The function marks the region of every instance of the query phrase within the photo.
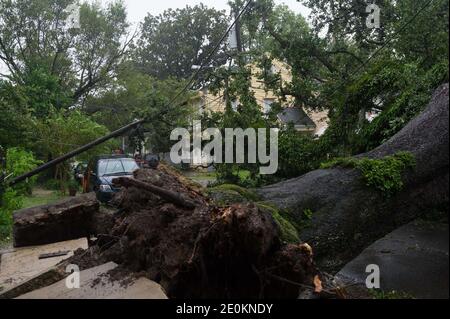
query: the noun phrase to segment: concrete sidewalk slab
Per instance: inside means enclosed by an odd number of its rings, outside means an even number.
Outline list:
[[[88,242],[86,238],[82,238],[80,239],[67,241],[63,242],[40,246],[17,248],[8,250],[1,253],[0,272],[0,293],[8,290],[50,269],[62,261],[72,256],[77,249],[88,249]],[[39,259],[39,255],[57,253],[59,252],[69,252],[65,255],[43,259]]]
[[[371,264],[379,265],[380,271],[381,290],[386,292],[395,291],[405,293],[419,299],[449,299],[449,229],[448,224],[444,224],[421,221],[416,221],[394,231],[390,234],[374,243],[348,264],[336,275],[337,279],[345,284],[357,283],[365,287],[365,280],[370,273],[366,273],[366,267]]]
[[[130,277],[121,278],[120,281],[110,279],[108,272],[116,268],[117,264],[112,262],[89,269],[80,272],[80,289],[71,289],[67,288],[65,279],[47,287],[39,289],[21,296],[16,299],[167,299],[167,297],[159,284],[145,278],[134,279]]]

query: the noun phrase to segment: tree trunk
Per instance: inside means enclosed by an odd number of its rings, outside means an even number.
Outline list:
[[[436,90],[430,103],[422,113],[388,141],[371,152],[357,156],[378,159],[403,151],[409,152],[416,158],[416,167],[404,174],[404,189],[393,196],[387,197],[366,184],[358,170],[347,168],[339,168],[313,171],[303,176],[259,189],[258,192],[265,201],[272,203],[285,210],[296,224],[301,239],[315,247],[316,259],[323,268],[333,270],[344,264],[375,240],[384,236],[396,228],[417,218],[428,214],[434,209],[448,206],[449,190],[449,134],[448,130],[449,116],[448,83]],[[313,213],[311,219],[305,218],[305,211]]]

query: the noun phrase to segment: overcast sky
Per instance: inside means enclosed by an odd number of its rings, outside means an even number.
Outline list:
[[[209,7],[213,7],[217,9],[230,9],[227,4],[228,0],[123,0],[128,10],[129,21],[134,23],[141,22],[148,12],[154,15],[161,13],[165,10],[171,8],[182,8],[189,4],[191,6],[196,4],[203,3]],[[309,15],[310,10],[305,7],[296,0],[274,0],[278,4],[286,4],[295,12],[300,13],[306,17]],[[106,3],[113,0],[91,0],[96,1],[103,3]]]

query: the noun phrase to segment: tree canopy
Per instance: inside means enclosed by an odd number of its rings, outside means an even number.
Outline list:
[[[61,90],[68,99],[68,104],[61,101],[53,106],[58,108],[67,107],[78,102],[87,94],[108,84],[118,64],[126,54],[133,36],[128,33],[129,25],[126,19],[126,10],[122,2],[112,2],[105,7],[85,2],[80,5],[80,28],[70,28],[65,24],[69,14],[65,9],[70,5],[76,4],[75,0],[37,0],[32,2],[24,0],[1,0],[0,7],[0,59],[7,66],[9,73],[1,76],[19,85],[28,85],[35,80],[40,84],[44,82],[54,87],[59,86],[56,90]]]
[[[193,72],[192,67],[201,64],[221,38],[227,28],[227,18],[224,11],[219,11],[213,8],[209,8],[201,4],[193,7],[187,6],[181,9],[170,9],[157,16],[148,14],[141,25],[141,35],[137,43],[135,54],[136,63],[144,73],[159,79],[166,79],[171,76],[180,79],[189,78]],[[213,67],[223,64],[227,57],[223,54],[227,43],[224,43],[213,61]]]

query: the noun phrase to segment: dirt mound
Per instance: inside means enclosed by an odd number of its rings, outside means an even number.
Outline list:
[[[312,261],[312,253],[298,245],[283,246],[280,239],[280,232],[270,213],[261,211],[255,204],[244,204],[218,208],[203,195],[201,189],[188,183],[180,176],[170,169],[162,165],[158,170],[141,170],[136,172],[134,181],[119,179],[113,181],[126,187],[113,200],[119,210],[115,216],[113,226],[108,233],[100,236],[96,246],[84,257],[93,260],[105,260],[117,262],[123,268],[134,272],[145,273],[148,278],[162,284],[170,298],[220,298],[257,297],[298,298],[300,286],[314,288],[313,281],[317,272]]]

